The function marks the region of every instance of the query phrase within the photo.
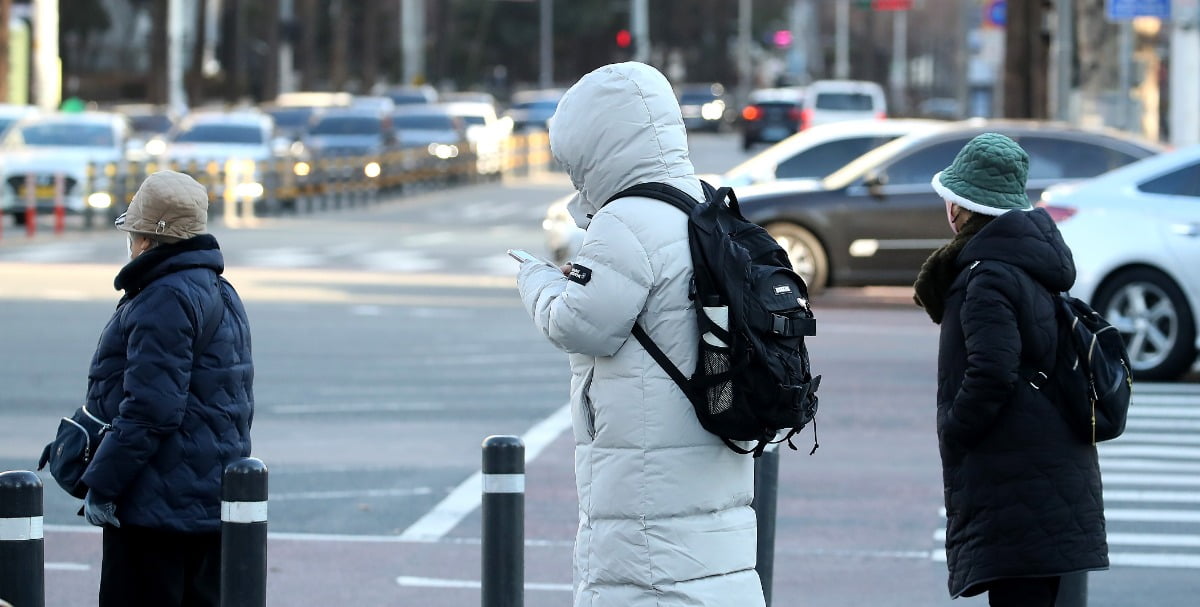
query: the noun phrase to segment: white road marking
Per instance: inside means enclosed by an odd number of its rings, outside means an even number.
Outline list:
[[[1125,471],[1140,470],[1146,470],[1158,472],[1200,472],[1200,462],[1195,463],[1166,461],[1149,459],[1110,459],[1101,457],[1100,463],[1103,479],[1106,483],[1109,479],[1109,475],[1105,473],[1109,470],[1121,470]]]
[[[1134,396],[1128,414],[1131,419],[1152,417],[1185,418],[1200,418],[1200,397],[1189,397],[1157,396],[1144,399]],[[1152,405],[1146,405],[1138,404],[1147,401],[1155,403]],[[1189,405],[1191,406],[1165,406],[1174,404]]]
[[[1101,456],[1110,458],[1127,456],[1146,457],[1153,457],[1173,459],[1200,460],[1200,447],[1186,447],[1123,445],[1118,444],[1106,445],[1100,447]]]
[[[1200,547],[1200,535],[1188,534],[1157,534],[1135,533],[1117,533],[1109,532],[1106,539],[1110,545],[1177,547]]]
[[[269,496],[270,501],[306,500],[319,500],[380,497],[407,497],[427,495],[432,494],[432,489],[428,487],[417,487],[413,488],[379,489],[332,491],[317,491],[282,493],[273,494]]]
[[[432,510],[423,516],[404,531],[400,537],[406,540],[432,542],[437,541],[459,524],[462,520],[480,506],[483,486],[481,471],[477,471],[465,480],[457,487]],[[525,461],[529,462],[533,460],[571,424],[570,406],[568,403],[529,430],[522,438],[525,445]]]
[[[395,580],[399,586],[410,587],[465,589],[481,589],[481,582],[473,580],[461,580],[404,576],[400,576]],[[524,590],[572,592],[574,587],[570,584],[537,583],[528,582],[524,583]]]
[[[1111,565],[1136,567],[1179,568],[1200,569],[1200,555],[1184,554],[1140,553],[1131,553],[1119,552],[1108,555]]]
[[[1147,444],[1166,444],[1189,445],[1200,445],[1200,434],[1147,433],[1135,432],[1126,432],[1119,437],[1116,444],[1122,445],[1134,443]],[[1101,446],[1102,451],[1105,446]]]
[[[1170,510],[1148,509],[1117,509],[1105,508],[1104,514],[1108,522],[1120,521],[1129,522],[1153,522],[1176,523],[1200,523],[1200,510]]]
[[[440,411],[444,409],[443,405],[436,403],[414,402],[364,402],[360,403],[341,403],[282,405],[270,407],[271,412],[277,414],[351,413],[390,412],[417,412]]]
[[[1200,486],[1200,476],[1190,475],[1150,474],[1102,474],[1102,480],[1105,485],[1153,485],[1176,486]]]
[[[1138,418],[1127,419],[1126,431],[1137,430],[1155,430],[1159,429],[1174,430],[1185,430],[1200,431],[1200,420],[1196,421],[1172,419]],[[1123,436],[1122,438],[1117,440],[1124,440]]]
[[[1104,489],[1103,497],[1106,504],[1113,502],[1146,502],[1177,503],[1200,504],[1200,492],[1194,491],[1148,491],[1126,490],[1116,490]]]

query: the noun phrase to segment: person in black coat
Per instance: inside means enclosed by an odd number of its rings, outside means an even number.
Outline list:
[[[250,330],[245,310],[234,288],[220,276],[225,266],[216,238],[206,233],[208,192],[189,175],[162,170],[147,177],[116,224],[128,237],[130,260],[116,277],[115,288],[126,291],[103,331],[91,363],[86,401],[88,410],[112,425],[82,479],[88,490],[83,509],[87,522],[104,528],[99,606],[218,606],[219,596],[221,478],[225,465],[251,454],[250,432],[254,403]]]
[[[951,597],[972,596],[987,592],[991,606],[1037,607],[1054,605],[1062,575],[1108,568],[1108,560],[1100,474],[1096,447],[1080,439],[1048,396],[1028,381],[1036,371],[1052,369],[1057,345],[1057,324],[1052,296],[1071,287],[1076,277],[1071,252],[1047,212],[1032,208],[1024,191],[1029,157],[1012,139],[991,132],[969,141],[950,166],[932,179],[935,190],[944,198],[954,239],[926,260],[915,285],[916,300],[941,327],[938,363],[937,428],[942,465],[947,524],[946,549]]]

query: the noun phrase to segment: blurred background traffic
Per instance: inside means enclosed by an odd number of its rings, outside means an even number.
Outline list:
[[[657,66],[675,83],[684,123],[694,137],[716,132],[741,148],[743,161],[705,179],[738,188],[747,215],[776,235],[811,288],[910,285],[922,260],[947,237],[928,181],[976,133],[999,130],[1018,140],[1032,157],[1028,195],[1055,215],[1080,259],[1078,294],[1089,299],[1128,336],[1138,374],[1153,379],[1176,378],[1192,367],[1200,341],[1196,328],[1200,299],[1200,223],[1194,203],[1200,189],[1200,43],[1200,0],[1049,0],[1035,3],[992,0],[491,0],[444,2],[427,0],[0,0],[0,53],[0,179],[0,206],[11,231],[97,226],[118,215],[144,175],[164,167],[189,172],[210,188],[212,212],[228,226],[252,226],[258,217],[369,203],[439,188],[555,170],[546,130],[565,87],[592,68],[614,61],[637,60]],[[547,252],[561,262],[570,259],[582,240],[561,199],[550,200],[543,224]]]

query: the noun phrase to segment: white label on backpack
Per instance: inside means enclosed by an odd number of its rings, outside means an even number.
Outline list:
[[[791,287],[787,285],[779,285],[774,288],[774,293],[777,295],[786,295],[792,293]]]
[[[703,310],[706,317],[722,329],[728,330],[728,307],[724,306],[709,307],[705,306]],[[728,345],[714,334],[710,332],[706,332],[703,336],[704,341],[710,345],[717,347],[728,347]]]

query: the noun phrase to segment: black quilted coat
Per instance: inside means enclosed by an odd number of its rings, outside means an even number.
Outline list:
[[[225,465],[250,453],[250,429],[253,413],[253,370],[249,327],[243,305],[231,286],[219,287],[217,275],[223,271],[223,258],[214,237],[206,234],[174,244],[154,247],[126,265],[116,277],[116,288],[127,291],[101,335],[90,367],[87,408],[114,424],[82,480],[101,501],[113,501],[121,524],[185,532],[211,532],[220,530],[220,478]],[[193,342],[200,334],[204,312],[211,304],[225,307],[219,328],[197,363],[193,365]]]
[[[951,596],[972,596],[987,590],[986,583],[999,578],[1058,575],[1107,568],[1108,560],[1100,474],[1095,446],[1078,440],[1052,402],[1020,377],[1019,368],[1050,368],[1056,345],[1055,321],[1050,291],[1066,291],[1075,281],[1073,258],[1050,217],[1040,209],[1028,212],[1012,211],[995,218],[968,241],[956,259],[961,272],[946,296],[939,351],[937,428],[942,461],[947,519],[946,545]]]

